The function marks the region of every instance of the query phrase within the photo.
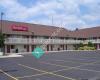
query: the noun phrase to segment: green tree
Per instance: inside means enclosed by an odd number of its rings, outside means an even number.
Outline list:
[[[81,43],[80,42],[79,47],[83,47],[84,45],[85,44]]]
[[[74,45],[75,49],[78,50],[78,48],[83,47],[85,45],[83,43],[79,43],[79,44]]]
[[[0,34],[0,45],[1,51],[4,51],[4,36],[1,32]]]
[[[88,42],[88,46],[90,47],[94,47],[94,44],[92,42]]]

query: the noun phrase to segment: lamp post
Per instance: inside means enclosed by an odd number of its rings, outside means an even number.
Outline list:
[[[4,54],[4,36],[2,31],[3,25],[3,17],[4,13],[2,11],[0,15],[1,19],[0,22],[1,20],[0,31],[0,42],[1,46],[0,44],[1,50],[2,52],[3,50],[3,56]]]
[[[0,32],[2,33],[2,26],[3,22],[2,24],[3,20],[3,16],[4,14],[5,13],[1,12],[1,28]]]

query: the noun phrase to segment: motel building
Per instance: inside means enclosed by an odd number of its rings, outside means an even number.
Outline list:
[[[32,24],[19,22],[9,21],[3,20],[2,23],[2,27],[1,25],[0,27],[1,30],[5,37],[5,43],[4,41],[5,47],[5,53],[15,53],[17,48],[18,52],[31,52],[38,46],[39,46],[43,45],[47,40],[48,42],[45,48],[45,51],[51,51],[68,50],[73,50],[75,49],[75,45],[80,44],[80,43],[87,44],[89,41],[92,42],[95,46],[98,51],[100,48],[100,26],[91,28],[81,29],[73,31],[68,30],[64,28],[62,28],[51,26],[36,24]],[[52,35],[54,34],[54,31],[56,35]],[[1,22],[0,20],[0,26],[1,24]],[[57,31],[58,30],[60,31]]]

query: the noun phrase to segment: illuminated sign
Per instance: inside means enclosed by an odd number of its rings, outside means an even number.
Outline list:
[[[24,26],[16,25],[12,25],[11,27],[13,31],[28,31],[28,27]]]

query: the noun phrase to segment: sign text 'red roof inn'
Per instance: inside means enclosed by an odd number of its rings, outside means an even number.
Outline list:
[[[13,31],[28,31],[28,27],[24,26],[16,25],[12,25],[11,28]]]

